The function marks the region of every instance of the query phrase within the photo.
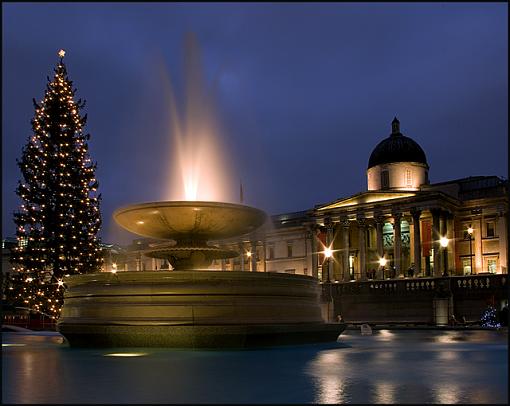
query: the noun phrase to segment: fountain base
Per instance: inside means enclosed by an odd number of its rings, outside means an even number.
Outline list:
[[[127,272],[78,275],[66,278],[65,306],[56,327],[66,338],[71,346],[221,348],[237,348],[335,341],[345,328],[345,324],[327,324],[322,320],[319,297],[319,286],[316,279],[308,276],[258,272],[178,271],[168,272],[157,271],[153,272]]]

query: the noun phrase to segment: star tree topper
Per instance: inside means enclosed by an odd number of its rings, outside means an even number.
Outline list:
[[[61,59],[62,58],[65,56],[65,51],[64,49],[60,49],[58,53],[58,55]]]

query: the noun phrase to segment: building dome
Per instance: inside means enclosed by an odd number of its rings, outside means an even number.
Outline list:
[[[428,167],[426,156],[422,148],[415,141],[408,137],[403,135],[400,131],[400,124],[397,118],[395,117],[392,123],[392,132],[390,136],[379,143],[373,151],[369,159],[368,165],[368,169],[378,165],[399,162],[413,162],[423,164]]]

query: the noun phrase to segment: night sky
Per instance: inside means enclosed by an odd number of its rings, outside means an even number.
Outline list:
[[[65,62],[79,98],[85,98],[91,158],[98,163],[97,176],[102,197],[103,229],[101,234],[104,241],[126,243],[137,236],[121,232],[113,225],[112,212],[121,205],[162,199],[171,152],[168,146],[169,108],[162,81],[169,80],[181,101],[184,78],[183,60],[185,36],[195,33],[199,46],[206,80],[215,90],[217,116],[222,125],[222,135],[236,187],[243,181],[245,202],[274,214],[310,209],[315,205],[366,191],[366,172],[369,155],[377,143],[390,134],[393,116],[399,117],[402,132],[419,143],[427,155],[432,183],[478,175],[508,176],[508,5],[504,3],[424,3],[250,4],[94,3],[44,4],[3,3],[2,236],[14,236],[15,228],[11,215],[19,203],[14,192],[20,173],[15,161],[31,133],[32,98],[43,99],[47,76],[52,77],[60,47],[67,51]]]

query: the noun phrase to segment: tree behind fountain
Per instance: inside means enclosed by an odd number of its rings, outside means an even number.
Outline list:
[[[31,122],[33,132],[23,149],[21,160],[16,160],[23,176],[15,191],[22,201],[20,210],[14,213],[18,246],[14,251],[11,260],[14,272],[4,282],[3,289],[7,303],[40,311],[58,319],[63,302],[62,278],[66,275],[96,272],[100,270],[102,259],[99,240],[97,236],[101,223],[99,206],[100,196],[97,192],[98,183],[95,177],[96,164],[89,159],[88,146],[89,134],[84,134],[83,130],[86,123],[86,115],[80,117],[80,111],[86,103],[82,100],[74,101],[75,91],[69,79],[63,59],[65,52],[61,49],[53,80],[48,79],[44,99],[38,104],[34,99],[35,115]]]

